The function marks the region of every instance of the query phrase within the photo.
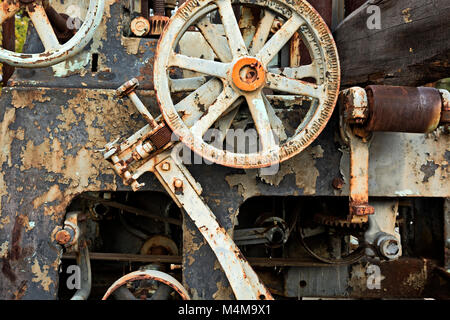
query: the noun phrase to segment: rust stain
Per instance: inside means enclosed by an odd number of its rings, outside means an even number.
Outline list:
[[[13,294],[13,298],[14,300],[18,300],[22,299],[22,298],[25,294],[28,288],[27,281],[25,280],[23,280],[20,285],[18,289]]]
[[[403,10],[402,11],[403,19],[405,23],[410,23],[412,22],[411,15],[411,11],[410,13],[411,8],[407,8]]]
[[[238,192],[244,199],[244,200],[261,194],[258,187],[256,183],[257,179],[257,170],[247,170],[245,174],[239,174],[229,175],[224,178],[231,187],[238,186]]]
[[[31,269],[34,275],[34,277],[31,282],[35,282],[40,283],[40,284],[43,288],[45,291],[49,291],[50,284],[54,284],[53,283],[52,279],[48,276],[49,269],[49,265],[44,265],[41,270],[41,268],[37,259],[38,258],[34,258],[34,263]]]
[[[121,36],[121,43],[122,45],[126,50],[129,55],[134,55],[138,54],[139,49],[141,40],[141,38],[131,38]]]
[[[320,145],[309,148],[295,157],[281,163],[278,173],[274,175],[259,176],[263,182],[271,185],[278,186],[288,174],[295,174],[296,187],[303,189],[304,195],[314,195],[316,192],[316,183],[320,174],[318,170],[315,166],[317,159],[323,158],[324,151]],[[261,193],[257,185],[257,177],[258,175],[256,170],[248,170],[245,175],[240,174],[230,175],[225,178],[230,187],[238,186],[238,193],[246,199],[258,195]]]
[[[33,200],[33,206],[35,209],[46,203],[55,201],[56,200],[61,200],[63,196],[60,190],[58,185],[55,185],[50,188],[48,192],[39,197],[38,197]]]
[[[13,166],[12,165],[11,150],[11,146],[12,142],[16,135],[16,133],[14,130],[10,130],[9,127],[15,120],[15,108],[10,108],[5,111],[4,115],[3,120],[0,125],[0,144],[1,148],[0,157],[0,168],[6,161],[9,167]],[[8,195],[7,188],[6,184],[4,180],[4,173],[2,170],[0,173],[0,211],[2,208],[2,196]]]
[[[6,241],[0,245],[0,258],[7,258],[9,245],[9,241]]]
[[[42,89],[38,91],[34,91],[23,90],[19,91],[13,90],[12,93],[12,105],[16,108],[23,108],[34,109],[34,102],[44,102],[52,100],[47,93],[48,89]]]
[[[427,163],[421,166],[420,170],[424,173],[424,177],[422,182],[424,182],[424,183],[429,181],[429,178],[434,176],[436,171],[440,166],[433,161],[427,161]]]
[[[62,148],[59,140],[55,138],[51,140],[47,138],[45,138],[43,143],[39,145],[34,145],[33,141],[29,139],[24,149],[23,147],[22,150],[21,157],[22,161],[22,165],[20,168],[21,171],[27,170],[31,168],[45,168],[49,172],[61,172],[63,164],[64,152]]]
[[[212,296],[213,299],[216,300],[230,300],[232,296],[233,298],[234,296],[234,294],[231,287],[227,283],[225,284],[222,282],[217,282],[216,284],[218,289]]]
[[[427,271],[427,265],[428,264],[424,263],[423,269],[420,270],[420,272],[412,273],[409,274],[408,278],[404,280],[404,284],[413,288],[416,290],[423,290],[427,282],[427,276],[428,278]]]
[[[0,218],[0,229],[1,231],[4,227],[6,225],[10,223],[10,216],[5,216],[7,217]]]

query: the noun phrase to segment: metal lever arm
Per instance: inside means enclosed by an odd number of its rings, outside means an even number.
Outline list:
[[[157,157],[162,160],[154,166],[154,172],[159,180],[178,205],[183,208],[195,224],[210,246],[217,258],[230,283],[230,285],[237,299],[242,300],[264,300],[273,299],[270,293],[260,280],[257,275],[224,228],[220,226],[216,218],[210,209],[203,201],[200,196],[197,184],[184,165],[172,158],[170,150],[163,153]]]

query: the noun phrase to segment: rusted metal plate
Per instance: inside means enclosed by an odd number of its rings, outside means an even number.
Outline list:
[[[446,133],[444,128],[440,127],[434,132],[427,135],[404,133],[388,133],[378,132],[374,133],[370,148],[369,171],[369,196],[406,197],[449,197],[450,193],[449,167],[450,153],[450,136]],[[349,154],[344,151],[341,163],[341,171],[346,182],[350,181],[348,168],[349,162]],[[348,185],[347,182],[342,190],[342,194],[348,194]]]
[[[116,137],[130,135],[145,124],[131,102],[117,100],[115,90],[4,88],[0,102],[0,120],[2,152],[1,195],[0,238],[2,275],[0,279],[1,297],[6,299],[25,298],[55,299],[58,279],[59,250],[49,243],[42,245],[42,239],[49,239],[56,225],[61,225],[67,206],[73,197],[85,191],[130,190],[119,179],[97,150]],[[194,177],[204,187],[203,197],[222,225],[228,232],[232,232],[239,207],[245,199],[258,195],[327,195],[349,195],[344,184],[342,194],[332,187],[332,180],[340,176],[339,166],[341,154],[333,139],[338,131],[337,117],[334,117],[317,141],[298,156],[280,165],[277,175],[261,178],[256,170],[237,170],[216,165],[193,165],[188,167]],[[449,137],[443,134],[419,135],[380,133],[375,135],[372,145],[370,194],[392,197],[413,196],[445,196],[449,191],[448,179],[442,178],[447,171]],[[193,298],[232,298],[232,293],[211,249],[206,244],[193,223],[186,217],[184,224],[184,282]],[[139,90],[138,94],[152,114],[157,115],[158,109],[153,93]],[[160,185],[150,173],[141,178],[146,185],[143,190],[163,191]]]
[[[283,295],[287,297],[318,298],[324,297],[328,298],[379,299],[412,299],[435,298],[448,299],[448,282],[436,280],[437,266],[436,261],[411,258],[402,258],[396,261],[382,263],[374,261],[368,261],[348,266],[336,266],[325,268],[312,268],[306,267],[289,269],[284,275]]]
[[[50,68],[43,68],[38,71],[27,69],[17,69],[13,77],[9,82],[9,86],[38,87],[51,87],[96,88],[115,89],[134,76],[139,80],[141,89],[153,90],[153,61],[158,39],[150,38],[125,37],[124,31],[128,20],[120,0],[108,0],[105,4],[105,12],[102,22],[95,33],[91,42],[83,51],[68,60]],[[35,29],[31,23],[23,52],[42,52],[44,48]],[[73,3],[69,1],[62,3],[58,1],[51,1],[52,6],[59,12],[71,12]],[[77,3],[81,11],[81,18],[87,11],[86,2]]]

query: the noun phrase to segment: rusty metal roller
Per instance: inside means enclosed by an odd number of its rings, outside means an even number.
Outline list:
[[[365,128],[369,131],[399,132],[420,133],[428,133],[434,130],[438,127],[440,121],[442,105],[441,96],[438,89],[427,87],[409,87],[381,86],[373,85],[366,88],[369,106],[369,118]]]

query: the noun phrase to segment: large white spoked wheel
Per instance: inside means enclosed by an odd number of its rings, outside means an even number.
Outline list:
[[[209,161],[236,168],[262,168],[287,160],[302,151],[314,141],[326,125],[336,105],[340,81],[340,69],[337,49],[330,31],[321,17],[308,2],[300,0],[190,0],[179,8],[166,27],[159,42],[154,68],[154,82],[157,97],[164,119],[182,142]],[[192,41],[188,44],[189,50],[181,50],[183,37],[188,41],[199,38],[210,47],[211,55],[195,55],[195,48],[202,48],[201,41]],[[309,54],[306,64],[300,56],[300,43]]]
[[[90,0],[88,11],[82,26],[70,40],[64,44],[60,44],[48,18],[45,9],[43,0],[3,0],[0,4],[0,24],[17,13],[20,9],[24,9],[27,13],[37,32],[45,48],[44,52],[35,54],[21,53],[17,53],[0,48],[0,62],[6,63],[12,66],[28,68],[35,68],[51,66],[68,59],[78,53],[89,43],[93,36],[102,19],[104,10],[104,0]]]

